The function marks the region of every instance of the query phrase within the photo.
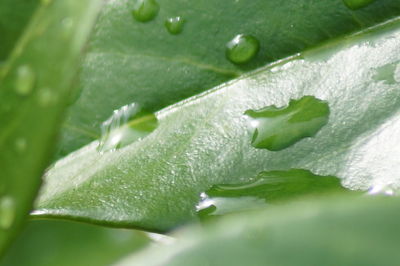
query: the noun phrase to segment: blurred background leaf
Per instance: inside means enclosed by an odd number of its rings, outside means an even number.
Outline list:
[[[400,207],[399,199],[387,198],[357,198],[339,196],[341,197],[314,198],[304,199],[299,202],[273,207],[259,213],[236,215],[225,218],[204,228],[191,227],[175,234],[179,240],[172,246],[150,248],[138,254],[134,254],[114,265],[123,266],[162,266],[212,266],[229,265],[236,266],[249,265],[254,266],[263,265],[298,266],[321,265],[333,266],[342,265],[362,266],[397,265],[400,258],[397,247],[400,232],[398,228]]]
[[[97,16],[101,3],[96,0],[72,1],[55,0],[50,2],[43,2],[26,29],[0,73],[0,167],[1,171],[0,188],[0,256],[9,242],[19,231],[31,208],[41,181],[41,176],[48,165],[54,148],[58,131],[70,92],[70,85],[75,76],[81,52]]]
[[[26,266],[90,266],[108,266],[126,255],[142,248],[149,243],[149,238],[143,233],[130,230],[116,229],[112,229],[78,223],[62,221],[47,221],[35,220],[30,222],[13,244],[6,255],[0,263],[1,266],[21,265]]]
[[[10,53],[18,39],[21,35],[37,7],[40,0],[0,0],[0,63],[6,60],[9,53]]]

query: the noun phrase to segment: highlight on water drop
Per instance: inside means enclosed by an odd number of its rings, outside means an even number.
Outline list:
[[[165,22],[165,26],[169,33],[173,35],[177,35],[181,33],[182,32],[184,27],[185,21],[182,17],[178,16],[176,17],[168,18]]]
[[[254,148],[265,149],[272,151],[279,151],[287,148],[307,137],[312,137],[324,126],[328,123],[330,111],[328,103],[312,96],[305,96],[298,100],[290,100],[287,107],[268,106],[259,110],[249,110],[244,113],[250,118],[250,125],[253,135],[251,143]]]
[[[11,227],[13,223],[15,218],[16,210],[15,202],[12,197],[6,196],[4,196],[0,198],[0,229],[1,229],[5,230],[10,228]]]
[[[140,22],[147,22],[153,20],[157,15],[159,11],[160,7],[156,0],[135,0],[132,12],[134,19]]]
[[[254,37],[250,35],[239,34],[226,44],[226,58],[230,61],[235,64],[243,64],[248,62],[256,56],[259,51],[260,47],[259,41]]]
[[[136,103],[131,103],[133,104],[126,105],[119,109],[114,111],[113,115],[102,124],[101,129],[102,132],[98,148],[99,152],[112,151],[124,147],[147,136],[156,129],[158,125],[158,121],[154,113],[146,112]]]
[[[376,1],[377,0],[343,0],[343,3],[349,8],[353,10],[356,10],[367,6]]]
[[[34,71],[31,66],[27,65],[22,65],[17,68],[16,72],[15,91],[20,95],[25,96],[29,94],[30,94],[34,87],[36,78]]]

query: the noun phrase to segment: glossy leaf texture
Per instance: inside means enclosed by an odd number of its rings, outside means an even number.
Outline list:
[[[385,265],[392,266],[397,265],[400,258],[397,248],[399,233],[398,227],[399,219],[399,199],[389,198],[361,198],[345,197],[341,196],[306,200],[288,205],[271,208],[262,212],[231,217],[227,217],[204,229],[196,228],[178,233],[179,241],[172,246],[150,248],[144,252],[135,254],[114,265],[119,266],[138,266],[142,265],[153,266],[159,265],[170,266],[231,265],[235,266],[248,265],[275,265],[288,266],[297,265],[301,266],[318,265],[334,266],[339,265],[353,265],[357,266],[368,265]]]
[[[0,0],[0,62],[5,61],[18,39],[21,35],[24,29],[32,15],[38,6],[39,0]]]
[[[196,205],[200,198],[200,194],[216,184],[236,184],[245,183],[262,171],[301,169],[308,170],[317,175],[340,177],[345,187],[353,189],[375,189],[374,191],[398,188],[399,156],[400,149],[398,112],[400,105],[399,77],[400,45],[400,21],[394,20],[365,32],[348,37],[269,66],[222,85],[208,92],[172,106],[157,113],[159,127],[145,138],[113,152],[97,153],[98,141],[94,142],[56,163],[46,174],[44,187],[37,203],[34,215],[48,217],[77,219],[116,226],[141,228],[156,231],[168,230],[196,217]],[[328,103],[330,111],[328,123],[311,138],[306,138],[281,151],[272,151],[254,148],[251,144],[252,134],[245,112],[250,109],[257,110],[267,106],[287,106],[291,99],[299,99],[308,94]]]
[[[144,234],[136,231],[111,229],[79,223],[60,221],[31,221],[13,244],[5,256],[0,262],[1,266],[19,265],[30,266],[52,266],[56,265],[63,266],[86,266],[90,265],[103,266],[107,266],[129,254],[146,246],[149,242],[148,237]]]
[[[400,2],[396,0],[379,0],[363,8],[354,11],[345,6],[342,0],[247,0],[243,1],[229,0],[198,0],[194,1],[180,0],[122,0],[118,1],[107,1],[88,48],[87,56],[82,66],[80,82],[76,85],[81,92],[79,98],[71,107],[63,131],[58,157],[62,157],[100,137],[100,124],[109,117],[112,111],[135,101],[148,111],[157,111],[167,106],[211,88],[272,62],[308,49],[330,39],[364,29],[400,15]],[[260,47],[258,53],[245,64],[234,64],[226,58],[227,44],[241,34],[257,39]],[[148,3],[147,9],[141,11],[152,13],[150,6],[157,4],[157,12],[150,21],[142,22],[135,19],[132,14],[144,2]],[[165,26],[166,20],[178,17],[184,22],[182,32],[176,35],[170,34]]]
[[[100,3],[94,0],[72,1],[54,0],[40,6],[22,37],[14,49],[7,63],[2,69],[0,76],[0,178],[0,254],[9,241],[18,231],[32,207],[32,202],[38,190],[40,178],[48,164],[54,148],[57,131],[61,123],[62,114],[65,109],[67,100],[70,94],[70,85],[75,75],[81,52],[89,34],[100,7]]]

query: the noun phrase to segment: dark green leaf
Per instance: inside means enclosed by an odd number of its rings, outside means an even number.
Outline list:
[[[7,58],[10,52],[21,35],[26,25],[34,12],[38,6],[39,0],[0,0],[0,63]]]
[[[5,257],[0,263],[1,266],[19,265],[26,266],[106,266],[143,247],[150,240],[142,233],[126,230],[108,229],[96,226],[60,221],[32,221],[16,240]]]
[[[303,51],[330,39],[360,30],[400,15],[400,2],[396,0],[380,0],[360,10],[352,11],[340,0],[248,0],[244,1],[228,0],[198,0],[194,1],[180,0],[132,0],[130,1],[108,1],[99,20],[82,69],[81,81],[79,85],[81,96],[71,108],[64,127],[59,157],[66,155],[100,136],[100,124],[109,117],[112,111],[133,102],[139,103],[148,111],[157,111],[169,105],[218,85],[233,78],[277,60]],[[246,64],[235,65],[226,58],[226,44],[239,34],[251,35],[260,42],[260,51]],[[150,7],[155,1],[159,4],[159,11],[152,21],[144,22],[137,21],[132,17],[132,12],[146,2]],[[184,28],[179,35],[171,35],[164,25],[166,20],[179,16],[185,22]]]
[[[76,73],[76,68],[79,62],[80,53],[93,24],[100,6],[98,0],[76,1],[55,0],[40,6],[20,41],[15,48],[8,61],[0,73],[0,176],[0,254],[5,246],[17,232],[32,206],[32,202],[38,189],[41,175],[48,164],[55,141],[56,133],[59,126],[69,93],[70,84]]]

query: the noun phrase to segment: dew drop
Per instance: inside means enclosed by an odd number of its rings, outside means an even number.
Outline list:
[[[56,98],[53,92],[50,88],[41,88],[38,92],[38,100],[39,104],[43,107],[47,107],[55,103],[56,102]]]
[[[395,63],[388,64],[378,68],[374,69],[375,74],[371,77],[376,81],[381,81],[386,84],[392,85],[397,83],[397,81],[395,75],[396,68],[398,67],[398,63],[397,62]]]
[[[0,228],[5,229],[6,229],[10,228],[14,221],[15,217],[15,204],[14,200],[11,197],[5,196],[1,198],[0,199]]]
[[[312,137],[329,121],[329,107],[327,103],[312,96],[305,96],[298,100],[291,100],[287,107],[279,108],[273,105],[264,108],[260,110],[249,110],[244,113],[250,118],[250,126],[253,132],[253,135],[251,143],[253,147],[261,149],[267,149],[271,151],[277,151],[285,149],[307,137]]]
[[[248,62],[256,56],[260,48],[259,41],[254,37],[250,35],[239,34],[226,44],[226,55],[227,59],[236,64],[243,64]]]
[[[48,5],[53,1],[51,0],[40,0],[40,2],[44,5]]]
[[[156,129],[158,125],[158,120],[154,114],[142,110],[138,104],[135,103],[124,106],[117,110],[115,110],[112,116],[102,124],[101,129],[102,133],[98,148],[99,152],[112,151],[124,147],[134,142],[143,138],[148,135]]]
[[[175,35],[180,34],[183,30],[183,26],[184,28],[185,20],[181,17],[180,16],[176,17],[170,18],[165,21],[165,26],[169,33]]]
[[[140,22],[147,22],[152,20],[156,17],[158,13],[160,8],[159,5],[156,0],[136,0],[134,4],[134,6],[132,12],[134,19]]]
[[[299,169],[291,169],[287,171],[266,171],[259,173],[255,179],[249,182],[240,184],[225,184],[215,185],[205,192],[201,193],[199,202],[196,209],[201,219],[213,216],[260,208],[272,203],[295,198],[306,195],[312,195],[321,194],[334,191],[345,191],[337,177],[331,176],[322,176],[316,175],[307,170]]]
[[[27,142],[25,138],[17,138],[15,142],[15,148],[17,152],[21,153],[25,151],[27,146]]]
[[[16,76],[15,88],[16,92],[20,95],[26,96],[26,95],[30,94],[34,86],[36,77],[34,72],[32,68],[28,65],[23,65],[17,68],[17,78]]]
[[[376,0],[343,0],[343,2],[349,9],[356,10],[367,6],[375,1]]]

